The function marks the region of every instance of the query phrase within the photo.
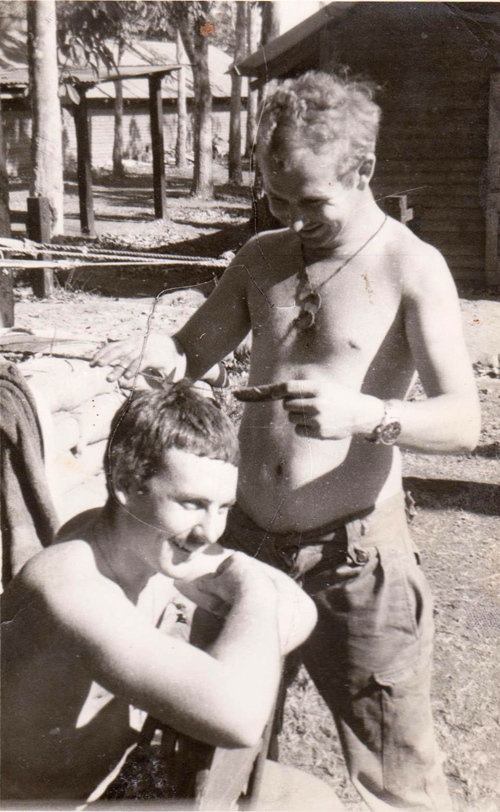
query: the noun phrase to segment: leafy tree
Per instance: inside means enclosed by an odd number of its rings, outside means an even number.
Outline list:
[[[111,43],[123,48],[131,40],[140,36],[148,36],[154,26],[157,15],[156,6],[161,5],[154,2],[136,2],[132,0],[115,0],[111,3],[104,0],[59,0],[57,4],[58,30],[58,44],[61,52],[69,61],[78,63],[83,61],[98,71],[99,60],[109,69],[117,68],[117,64]],[[168,34],[173,35],[172,28]],[[165,20],[162,26],[165,30]]]
[[[88,63],[96,67],[100,58],[107,65],[114,66],[113,55],[107,41],[128,42],[131,38],[152,37],[171,40],[175,38],[175,30],[179,30],[186,53],[192,67],[195,99],[195,126],[194,131],[195,159],[192,194],[203,197],[211,197],[213,193],[212,154],[212,100],[208,64],[208,45],[215,26],[209,26],[213,3],[206,1],[146,2],[89,0],[85,2],[68,0],[57,4],[61,7],[60,22],[60,37],[61,49],[68,57],[75,56],[82,50]]]
[[[214,31],[210,36],[211,43],[233,57],[236,45],[236,13],[239,6],[240,0],[227,0],[224,2],[213,2],[210,9],[211,21],[214,26]]]

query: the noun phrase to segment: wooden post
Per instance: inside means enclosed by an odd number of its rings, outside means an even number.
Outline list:
[[[91,169],[92,165],[91,152],[91,133],[87,98],[85,89],[79,86],[80,103],[74,107],[75,126],[77,145],[77,168],[81,233],[92,237],[96,236],[94,216]]]
[[[9,209],[9,191],[5,152],[4,151],[1,97],[0,95],[0,237],[11,237]],[[12,272],[6,268],[2,268],[0,263],[0,327],[11,327],[14,323],[14,298]]]
[[[164,219],[166,215],[166,191],[165,170],[163,124],[163,110],[161,84],[163,75],[154,74],[149,76],[150,117],[152,149],[154,196],[154,211],[156,219]]]
[[[493,285],[500,285],[500,72],[491,73],[490,82],[489,106],[488,156],[487,171],[486,231],[486,282]]]
[[[50,242],[51,234],[51,219],[50,204],[48,199],[43,197],[29,197],[27,200],[27,234],[29,239],[39,243],[46,243]],[[48,297],[54,293],[54,274],[52,269],[44,268],[40,271],[33,271],[33,278],[32,287],[34,295],[41,298]],[[42,253],[38,255],[38,259],[46,259],[47,255]]]

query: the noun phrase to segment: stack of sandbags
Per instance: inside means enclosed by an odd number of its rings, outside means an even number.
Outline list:
[[[47,473],[57,509],[62,523],[85,509],[102,505],[106,499],[105,480],[103,470],[103,459],[112,417],[125,398],[116,383],[106,382],[107,369],[90,367],[89,362],[81,359],[41,356],[25,361],[18,366],[34,395],[43,432]]]

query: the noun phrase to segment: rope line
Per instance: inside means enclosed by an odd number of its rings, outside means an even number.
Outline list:
[[[118,266],[129,267],[160,266],[177,265],[182,264],[191,266],[227,269],[228,262],[213,260],[196,260],[181,258],[174,259],[156,260],[138,259],[140,260],[127,260],[123,258],[109,259],[105,261],[94,261],[62,260],[59,262],[55,260],[7,259],[0,259],[0,268],[50,268],[64,270],[69,270],[77,268],[104,267]]]
[[[93,249],[89,250],[87,246],[68,246],[49,243],[40,243],[33,241],[14,241],[20,245],[3,244],[0,238],[0,248],[11,254],[33,257],[40,253],[55,255],[51,261],[36,259],[27,260],[17,259],[0,259],[2,267],[20,268],[25,267],[60,267],[56,260],[60,257],[70,258],[74,261],[62,260],[61,269],[118,265],[137,266],[182,264],[225,269],[229,263],[228,259],[172,254],[162,254],[158,252],[142,252],[133,250],[107,249]]]

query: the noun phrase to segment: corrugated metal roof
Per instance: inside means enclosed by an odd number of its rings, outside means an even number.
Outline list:
[[[176,56],[176,43],[149,40],[143,41],[137,40],[126,46],[119,67],[119,75],[128,77],[123,80],[123,94],[125,99],[147,99],[149,95],[147,73],[169,71],[162,83],[162,94],[165,99],[177,99]],[[4,38],[0,44],[0,84],[6,89],[11,89],[29,86],[27,63],[26,35],[17,31],[9,35],[8,42]],[[114,98],[115,93],[113,80],[118,77],[118,72],[110,72],[103,64],[98,75],[90,68],[84,64],[78,65],[71,64],[66,60],[60,58],[62,81],[66,78],[79,81],[89,86],[87,98]],[[209,59],[210,77],[213,96],[217,98],[229,98],[231,91],[231,79],[228,73],[232,59],[222,51],[214,46],[209,45]],[[188,98],[194,96],[192,71],[190,65],[186,64],[186,90]],[[117,59],[117,46],[113,43],[108,44]]]
[[[27,87],[29,83],[28,72],[27,68],[22,68],[3,70],[5,69],[0,68],[0,85],[7,87],[15,86],[22,87]]]
[[[146,77],[153,74],[173,73],[181,67],[177,65],[153,66],[146,66],[125,68],[98,75],[92,69],[65,68],[60,74],[60,83],[68,83],[90,87],[122,79],[123,81],[139,77]],[[5,70],[0,69],[0,85],[7,87],[14,85],[25,87],[29,85],[29,73],[27,68],[14,68]]]

